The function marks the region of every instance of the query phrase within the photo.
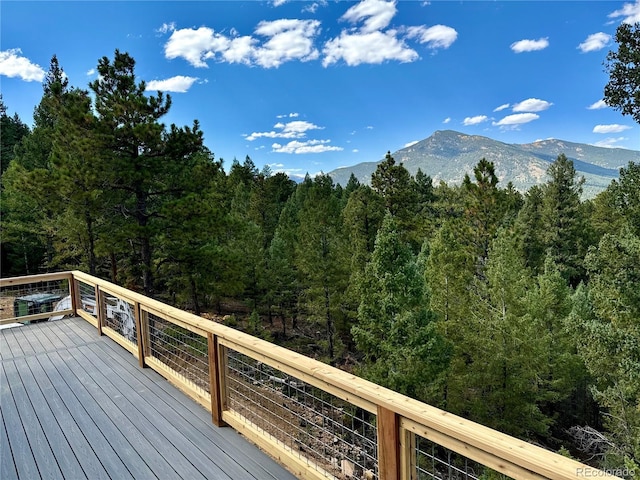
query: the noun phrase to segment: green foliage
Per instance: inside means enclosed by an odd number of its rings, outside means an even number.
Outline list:
[[[618,50],[609,52],[607,56],[606,70],[609,75],[609,80],[604,90],[604,99],[607,104],[622,112],[623,115],[630,115],[636,122],[640,124],[640,23],[631,24],[621,23],[616,31],[615,40],[618,46]]]
[[[351,363],[369,379],[503,431],[557,448],[556,440],[571,426],[589,425],[603,430],[614,446],[602,464],[616,467],[638,464],[640,349],[640,167],[632,162],[620,171],[620,178],[592,202],[580,202],[582,184],[571,162],[562,154],[549,168],[549,182],[522,195],[510,185],[500,189],[495,165],[482,158],[461,186],[433,185],[430,177],[419,170],[414,178],[388,154],[372,177],[372,187],[360,184],[354,176],[343,190],[324,174],[296,184],[283,174],[258,169],[251,158],[233,162],[228,174],[205,146],[197,121],[192,127],[165,126],[160,122],[171,106],[170,96],[148,94],[134,73],[135,61],[117,50],[113,59],[102,58],[97,66],[101,77],[90,85],[92,93],[70,87],[57,59],[53,56],[32,133],[2,108],[2,275],[33,273],[54,268],[83,268],[133,288],[158,291],[179,306],[199,312],[212,308],[252,313],[246,329],[267,339],[275,316],[282,319],[282,339],[326,361]],[[224,324],[239,326],[233,315],[224,318]],[[4,155],[15,154],[7,166]]]
[[[640,462],[640,366],[640,245],[640,239],[627,229],[616,235],[606,234],[601,240],[597,248],[591,248],[586,258],[586,263],[591,279],[586,297],[582,301],[582,310],[576,312],[576,326],[579,330],[579,351],[596,382],[592,389],[596,399],[605,411],[605,423],[615,444],[613,453],[636,463]]]
[[[530,269],[533,273],[541,273],[543,268],[546,247],[544,241],[544,230],[542,213],[543,201],[543,191],[539,186],[534,186],[526,193],[523,207],[518,214],[515,223],[515,231],[523,257],[525,261],[525,266]]]
[[[345,253],[340,206],[340,198],[335,192],[331,178],[326,175],[319,175],[306,188],[305,197],[300,204],[298,239],[296,243],[296,265],[301,275],[300,279],[304,294],[305,306],[310,317],[324,322],[327,344],[327,353],[330,358],[334,357],[334,339],[336,327],[345,323],[342,308],[342,298],[348,278],[347,261]]]
[[[1,94],[0,95],[0,175],[5,172],[14,156],[14,148],[20,143],[21,139],[30,133],[28,126],[22,122],[17,114],[12,117],[8,116],[6,107]]]
[[[440,385],[438,379],[446,367],[448,359],[448,346],[436,331],[433,313],[428,308],[428,298],[423,276],[411,251],[401,240],[393,217],[388,213],[376,238],[375,249],[360,281],[361,301],[358,311],[358,323],[351,329],[359,350],[366,357],[362,370],[367,379],[414,397],[425,400],[438,398],[435,393]]]
[[[172,124],[168,131],[159,121],[170,109],[171,98],[160,93],[150,97],[145,91],[145,82],[137,82],[135,74],[135,60],[129,55],[116,50],[113,61],[104,56],[98,63],[99,78],[89,85],[95,96],[94,107],[97,114],[97,129],[102,140],[105,181],[113,196],[114,208],[124,218],[119,228],[124,241],[134,246],[136,254],[131,265],[132,280],[137,284],[141,277],[143,290],[149,294],[153,289],[152,260],[155,235],[161,231],[162,223],[159,219],[164,202],[192,188],[192,170],[199,161],[202,150],[202,134],[196,121],[192,127],[179,128]]]
[[[562,153],[549,168],[547,172],[550,179],[543,188],[543,203],[542,207],[543,237],[544,243],[547,250],[565,278],[573,285],[577,285],[584,277],[583,259],[588,247],[588,241],[591,236],[585,234],[587,226],[580,207],[580,199],[584,178],[576,179],[576,171],[571,161]]]

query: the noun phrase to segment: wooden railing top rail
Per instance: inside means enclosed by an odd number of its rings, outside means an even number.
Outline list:
[[[469,451],[480,451],[531,473],[530,478],[574,479],[590,476],[597,472],[599,478],[618,478],[594,468],[494,430],[400,394],[339,369],[223,325],[213,322],[79,271],[57,274],[48,274],[64,277],[72,274],[75,279],[101,287],[128,300],[162,313],[196,329],[216,335],[222,344],[250,355],[315,386],[375,413],[379,407],[392,411],[441,437],[445,436],[455,440],[458,451],[461,444],[470,446]],[[2,280],[1,286],[29,278],[29,282],[40,281],[39,276]]]
[[[0,287],[7,287],[15,285],[21,285],[25,284],[59,280],[66,279],[70,280],[73,276],[73,272],[55,272],[57,273],[52,273],[6,278],[0,278]]]

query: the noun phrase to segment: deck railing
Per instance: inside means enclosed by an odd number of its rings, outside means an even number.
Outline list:
[[[490,479],[495,478],[540,479],[613,478],[617,477],[404,396],[341,370],[217,323],[199,317],[79,271],[0,279],[1,324],[37,321],[62,315],[77,315],[94,325],[100,334],[108,336],[133,354],[141,367],[150,367],[210,411],[214,425],[232,427],[262,448],[301,478],[377,479],[386,480],[459,479]],[[62,311],[52,313],[49,305],[36,312],[38,299],[49,299],[45,294],[62,298]],[[33,312],[23,305],[31,299]]]

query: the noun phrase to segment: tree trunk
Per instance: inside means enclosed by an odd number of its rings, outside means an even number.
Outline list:
[[[95,241],[93,229],[93,220],[89,212],[85,210],[85,219],[87,231],[88,239],[88,258],[89,274],[96,276],[96,268],[95,245]]]
[[[329,289],[326,285],[324,288],[325,294],[325,305],[327,324],[328,348],[328,353],[331,360],[334,356],[334,349],[333,326],[333,320],[331,316],[330,307],[330,296]]]
[[[195,281],[191,275],[190,277],[191,295],[194,306],[195,314],[199,316],[201,313],[200,307],[198,299],[197,287]]]

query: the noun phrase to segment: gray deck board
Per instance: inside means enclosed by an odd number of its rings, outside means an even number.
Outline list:
[[[233,480],[240,479],[291,480],[296,478],[230,428],[217,428],[211,422],[211,414],[187,397],[151,369],[140,369],[134,356],[106,337],[99,337],[95,328],[82,319],[66,319],[55,322],[44,322],[0,331],[1,365],[0,376],[0,479],[110,479],[176,479],[180,478]]]

